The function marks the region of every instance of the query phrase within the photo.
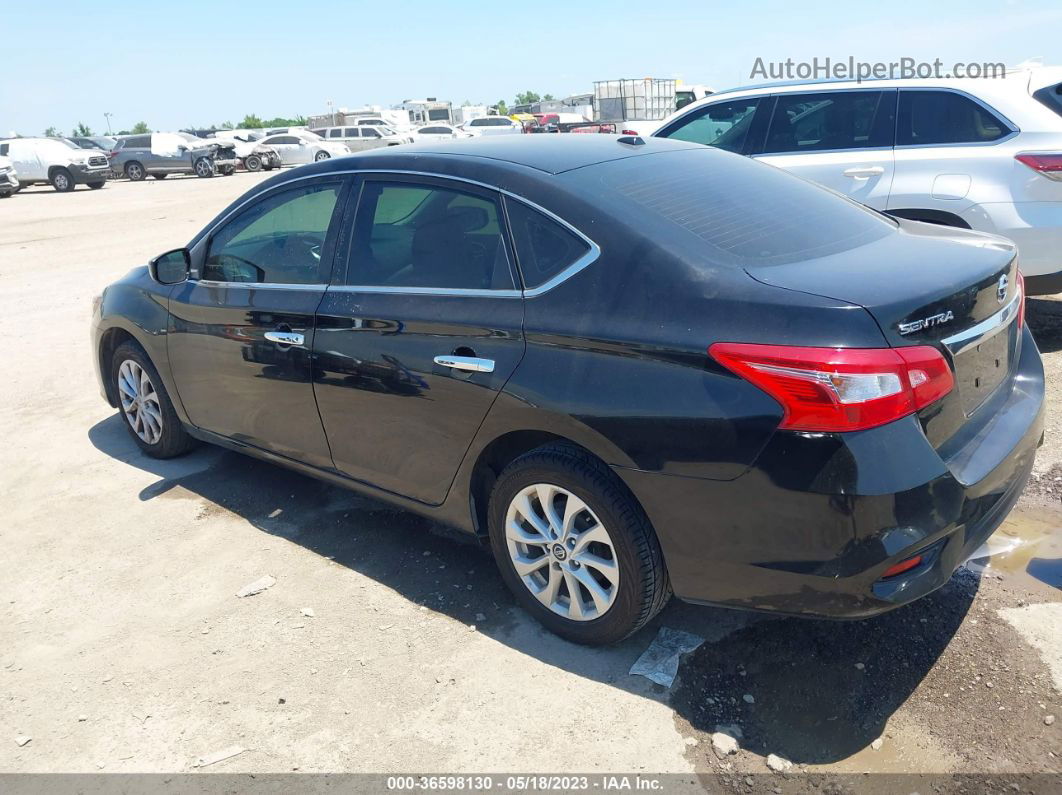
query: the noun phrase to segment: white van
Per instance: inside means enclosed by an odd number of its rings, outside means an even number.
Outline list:
[[[34,184],[49,183],[59,192],[73,191],[78,184],[86,184],[92,189],[102,188],[108,179],[110,169],[108,157],[101,149],[87,150],[81,149],[62,139],[44,138],[14,138],[0,141],[0,156],[8,157],[13,163],[20,187]]]

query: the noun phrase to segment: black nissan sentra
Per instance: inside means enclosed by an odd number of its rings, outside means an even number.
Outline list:
[[[104,394],[145,454],[164,459],[204,441],[258,456],[456,526],[489,542],[503,577],[521,604],[552,631],[581,643],[615,642],[646,624],[674,594],[686,601],[810,616],[859,619],[901,605],[935,590],[1000,524],[1022,491],[1042,437],[1043,371],[1037,347],[1024,323],[1022,279],[1011,243],[974,232],[891,219],[767,165],[697,144],[607,136],[514,136],[390,149],[312,164],[264,181],[219,214],[186,248],[166,253],[106,289],[93,319],[94,352]]]

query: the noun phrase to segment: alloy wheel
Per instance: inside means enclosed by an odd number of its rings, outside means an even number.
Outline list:
[[[205,158],[200,158],[195,165],[195,170],[198,177],[206,177],[213,174],[213,165]]]
[[[523,488],[511,501],[506,515],[505,534],[510,559],[519,578],[539,602],[558,615],[576,621],[587,621],[599,618],[609,610],[617,597],[620,573],[616,550],[607,529],[585,502],[570,491],[556,485],[540,483]]]
[[[162,411],[158,395],[146,371],[135,361],[127,359],[120,365],[117,384],[123,413],[136,435],[148,445],[155,445],[162,437]]]

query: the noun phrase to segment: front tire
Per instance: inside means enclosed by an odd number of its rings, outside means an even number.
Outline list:
[[[73,191],[75,187],[75,183],[69,170],[61,167],[54,170],[50,179],[53,188],[58,192],[68,192]]]
[[[201,157],[194,164],[194,171],[197,177],[202,178],[209,178],[215,175],[214,165],[209,158]]]
[[[157,371],[144,350],[135,342],[125,342],[117,348],[111,361],[111,377],[119,403],[119,413],[128,432],[140,449],[153,458],[165,459],[181,455],[196,445],[195,439],[188,435],[178,417]]]
[[[256,172],[262,169],[263,165],[262,159],[257,155],[250,155],[245,158],[244,163],[245,169],[250,172]]]
[[[559,444],[535,449],[512,462],[499,477],[491,495],[488,518],[491,547],[503,578],[519,603],[549,630],[573,642],[593,645],[615,643],[639,630],[663,608],[672,593],[659,543],[648,519],[628,489],[606,465],[585,451],[571,445]]]
[[[332,157],[328,152],[322,151],[316,154],[314,158],[314,162],[318,162],[329,159]]]

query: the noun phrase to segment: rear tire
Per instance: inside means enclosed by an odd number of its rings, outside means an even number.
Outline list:
[[[60,167],[53,171],[50,180],[53,187],[57,192],[69,192],[73,191],[76,185],[70,172],[68,169]]]
[[[156,368],[141,346],[128,340],[117,348],[111,360],[110,378],[119,402],[118,412],[127,431],[140,449],[153,458],[164,459],[181,455],[196,446],[197,442],[185,430],[177,415]]]
[[[519,603],[544,626],[569,641],[593,645],[615,643],[638,631],[662,609],[672,594],[659,542],[645,513],[625,485],[606,465],[584,450],[567,444],[555,444],[536,449],[511,462],[498,478],[491,495],[488,518],[491,547],[503,578]],[[551,501],[550,509],[544,508],[540,493]],[[539,518],[529,521],[524,512],[529,510]],[[573,603],[571,587],[578,595],[578,607]],[[570,521],[563,520],[572,505]]]
[[[137,161],[129,161],[124,168],[124,175],[131,181],[142,181],[146,178],[146,173],[142,164]]]

